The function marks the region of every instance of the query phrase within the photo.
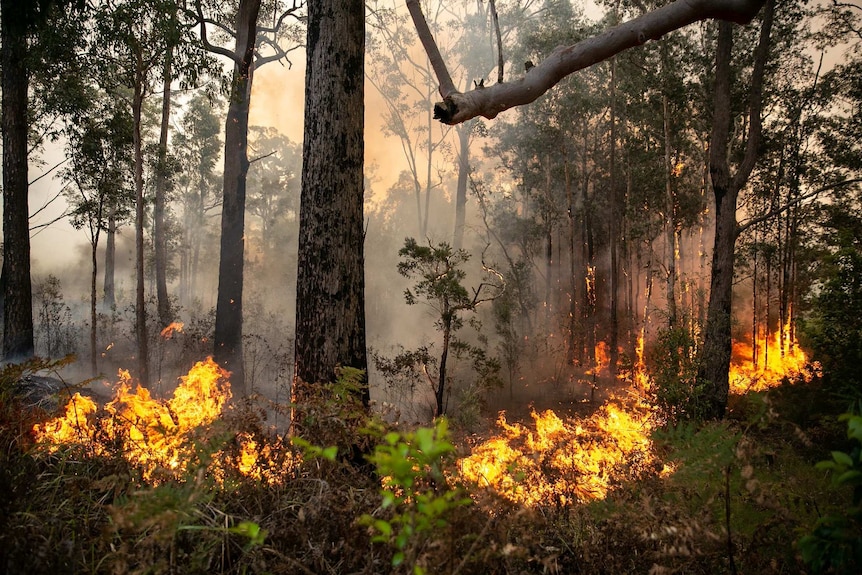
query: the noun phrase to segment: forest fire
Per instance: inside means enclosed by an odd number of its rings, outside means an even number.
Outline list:
[[[157,480],[156,474],[172,474],[180,470],[193,453],[192,435],[199,429],[215,420],[231,396],[228,374],[209,358],[194,365],[175,390],[172,398],[166,401],[154,399],[146,388],[139,386],[132,392],[132,379],[127,371],[121,369],[114,399],[106,405],[103,414],[99,414],[96,404],[89,398],[76,394],[67,405],[65,415],[34,428],[38,442],[55,451],[62,445],[78,444],[90,449],[97,455],[105,452],[105,442],[119,442],[127,459],[141,469],[145,480]]]
[[[633,400],[622,401],[617,399],[602,406],[591,416],[581,421],[565,421],[551,410],[533,414],[535,431],[517,423],[509,424],[501,411],[497,424],[503,432],[475,448],[470,456],[459,461],[463,477],[481,487],[488,487],[511,501],[528,505],[564,503],[604,498],[616,481],[644,470],[653,464],[649,434],[651,429],[651,409]]]
[[[791,334],[789,327],[785,327],[770,336],[761,331],[753,347],[749,342],[733,341],[730,371],[730,384],[731,392],[741,394],[750,391],[761,391],[781,384],[783,378],[801,374],[807,380],[811,376],[808,358]]]
[[[160,336],[169,340],[174,334],[176,332],[182,333],[184,327],[184,323],[177,321],[172,322],[160,332]]]

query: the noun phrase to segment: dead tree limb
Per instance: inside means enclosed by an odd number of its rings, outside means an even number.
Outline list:
[[[568,75],[605,60],[614,55],[701,20],[716,19],[747,25],[756,15],[766,0],[679,0],[612,28],[599,35],[570,46],[558,47],[542,62],[532,68],[522,77],[512,82],[479,87],[464,93],[457,91],[424,17],[418,0],[405,0],[420,39],[430,60],[440,85],[439,90],[443,101],[434,105],[434,117],[447,125],[457,125],[480,115],[491,120],[504,110],[531,103]]]

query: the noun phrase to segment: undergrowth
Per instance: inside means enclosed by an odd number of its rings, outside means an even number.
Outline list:
[[[854,457],[853,444],[831,413],[808,418],[800,414],[800,400],[813,393],[811,387],[791,386],[735,402],[725,422],[701,424],[686,422],[653,434],[654,450],[666,468],[618,482],[604,500],[588,503],[554,501],[526,508],[486,492],[469,504],[459,485],[456,455],[468,449],[451,441],[442,422],[435,428],[397,429],[369,416],[357,397],[362,375],[346,370],[336,384],[299,387],[294,411],[293,442],[270,431],[261,410],[240,404],[193,438],[195,457],[182,473],[153,485],[124,458],[119,444],[96,455],[83,444],[48,453],[35,446],[32,427],[50,415],[26,406],[15,392],[21,370],[0,373],[0,573],[114,574],[207,573],[438,573],[442,574],[797,573],[807,570],[798,541],[855,500],[847,486],[835,485],[815,463],[840,450]],[[254,470],[240,473],[241,447],[251,440],[259,447]]]

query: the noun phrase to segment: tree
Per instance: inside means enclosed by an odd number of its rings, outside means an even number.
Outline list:
[[[71,222],[76,229],[86,229],[91,250],[90,337],[90,358],[92,374],[98,373],[97,330],[98,326],[97,301],[98,252],[101,235],[109,226],[109,218],[117,216],[117,208],[129,204],[126,200],[131,194],[126,184],[131,163],[132,123],[128,108],[118,104],[118,99],[109,94],[98,94],[94,87],[90,92],[90,108],[67,128],[67,153],[71,159],[71,165],[63,171],[63,178],[71,185],[67,192],[67,197],[72,209]]]
[[[710,142],[710,171],[715,201],[715,229],[710,282],[710,292],[704,340],[698,379],[706,386],[707,416],[722,418],[726,408],[729,389],[729,371],[731,355],[731,317],[735,245],[738,234],[736,211],[738,195],[748,180],[758,158],[762,126],[761,112],[764,75],[768,55],[775,0],[767,0],[755,53],[748,94],[748,130],[744,153],[735,173],[731,174],[729,163],[729,151],[731,120],[731,56],[734,32],[728,22],[719,22],[715,70],[713,126]]]
[[[222,215],[216,316],[213,357],[218,364],[231,372],[231,382],[235,395],[244,396],[245,390],[242,344],[243,326],[242,310],[243,294],[246,182],[249,166],[248,149],[248,118],[254,70],[267,63],[285,58],[287,54],[278,43],[279,34],[284,34],[283,24],[288,17],[298,18],[302,4],[294,4],[283,11],[269,28],[257,25],[262,0],[240,0],[232,31],[224,22],[204,17],[201,0],[195,0],[195,7],[202,43],[210,52],[230,58],[234,64],[225,129]],[[222,32],[235,37],[235,49],[231,50],[211,44],[208,38],[207,25],[214,25]],[[275,52],[265,56],[258,51],[263,44]]]
[[[295,378],[310,384],[334,380],[337,365],[367,370],[364,288],[363,171],[365,5],[361,0],[322,0],[308,4],[306,53],[307,57],[302,180],[298,258],[296,328]],[[370,397],[366,386],[361,397],[367,406]]]
[[[483,302],[492,300],[502,291],[502,286],[495,286],[497,293],[483,299],[482,290],[492,285],[484,282],[470,294],[462,283],[467,274],[461,266],[469,260],[469,254],[463,249],[454,250],[448,243],[424,246],[419,244],[412,238],[407,238],[404,247],[398,251],[403,260],[398,265],[398,271],[403,276],[418,281],[405,291],[405,299],[409,306],[424,301],[434,311],[435,327],[442,335],[441,354],[439,358],[437,380],[434,391],[436,403],[435,417],[445,416],[446,408],[444,401],[447,381],[447,364],[450,348],[457,343],[460,348],[468,347],[462,342],[456,342],[453,338],[455,333],[463,327],[462,313],[474,311]]]

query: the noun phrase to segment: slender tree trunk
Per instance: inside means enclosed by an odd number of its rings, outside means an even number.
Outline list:
[[[333,381],[338,365],[367,370],[364,297],[363,165],[365,8],[362,0],[321,0],[308,5],[305,124],[298,261],[295,373],[297,379],[310,383]],[[361,398],[367,403],[371,399],[365,387]]]
[[[115,238],[117,229],[117,225],[113,207],[110,207],[111,212],[107,220],[105,262],[104,278],[103,285],[103,306],[107,309],[112,309],[115,305],[115,268],[116,242]]]
[[[246,181],[249,164],[247,154],[248,118],[253,74],[253,59],[260,0],[241,0],[236,22],[237,37],[235,53],[239,58],[234,67],[232,88],[225,130],[225,155],[218,290],[214,340],[214,360],[222,367],[231,372],[230,381],[235,395],[241,397],[246,394],[242,346],[243,322],[242,316],[244,259],[244,223],[246,192]]]
[[[616,134],[616,58],[611,58],[611,69],[610,143],[610,160],[609,164],[610,176],[609,180],[611,203],[611,216],[609,230],[610,240],[609,244],[610,258],[609,283],[610,296],[609,303],[610,326],[609,335],[609,370],[612,378],[616,377],[616,368],[619,355],[618,347],[619,335],[618,302],[619,264],[618,260],[621,212],[616,173],[616,155],[617,151]]]
[[[459,151],[458,176],[456,190],[455,213],[455,221],[453,243],[453,248],[456,250],[463,248],[463,241],[466,211],[467,193],[467,182],[469,174],[469,166],[470,156],[469,154],[470,134],[473,122],[468,122],[463,125],[455,129],[458,136]]]
[[[449,346],[451,341],[451,335],[452,321],[450,317],[444,320],[442,352],[441,354],[437,388],[435,392],[436,405],[435,418],[445,415],[444,396],[445,391],[447,362]],[[445,319],[450,313],[447,306],[442,313]]]
[[[91,246],[91,264],[92,268],[91,272],[90,317],[91,322],[90,331],[90,351],[91,373],[94,375],[98,373],[97,326],[98,317],[97,312],[97,290],[98,258],[97,254],[98,248],[99,234],[97,230]]]
[[[144,92],[144,74],[140,54],[137,54],[137,68],[135,74],[133,102],[132,101],[133,121],[134,178],[136,196],[135,228],[136,246],[136,302],[135,306],[136,314],[136,338],[138,354],[138,375],[139,383],[145,387],[150,386],[148,340],[146,320],[144,245],[144,225],[145,205],[143,175],[143,157],[141,127]]]
[[[731,312],[734,253],[737,234],[736,210],[738,194],[747,181],[757,160],[761,129],[762,86],[773,16],[774,0],[768,0],[765,7],[749,90],[749,130],[745,153],[735,176],[730,174],[728,155],[731,118],[730,66],[732,46],[732,28],[729,22],[720,22],[717,47],[714,98],[713,127],[710,143],[710,172],[715,200],[715,232],[710,287],[710,294],[699,378],[706,386],[707,414],[715,418],[722,418],[725,412],[729,390],[729,371],[731,352]]]
[[[156,173],[154,219],[154,238],[157,304],[159,322],[161,329],[166,327],[172,322],[171,309],[167,287],[167,242],[165,226],[165,217],[167,184],[167,156],[168,136],[171,102],[171,82],[173,51],[169,48],[165,54],[163,73],[163,90],[160,135],[158,147],[158,163]]]
[[[675,196],[673,188],[672,177],[670,130],[670,126],[667,95],[662,98],[663,107],[664,135],[664,161],[666,205],[665,209],[666,213],[665,225],[668,254],[667,269],[667,292],[668,326],[672,329],[676,327],[677,321],[677,299],[676,294],[677,274],[676,263],[677,253],[676,206]]]
[[[3,307],[3,358],[7,360],[30,358],[34,353],[34,335],[32,309],[32,291],[30,269],[30,258],[27,143],[28,123],[27,117],[29,72],[27,66],[26,6],[17,0],[3,0],[0,4],[0,60],[2,89],[3,219],[3,261],[2,265]]]

